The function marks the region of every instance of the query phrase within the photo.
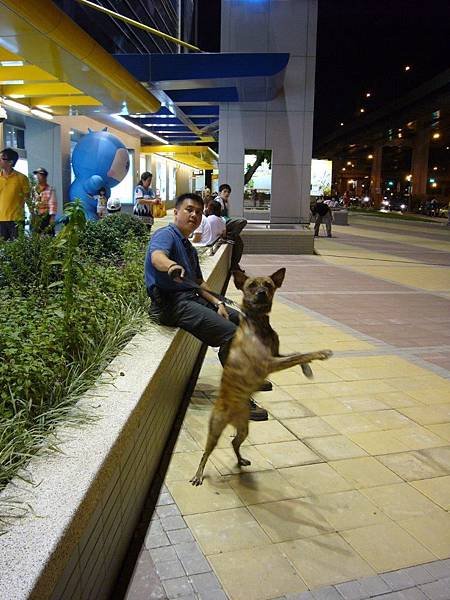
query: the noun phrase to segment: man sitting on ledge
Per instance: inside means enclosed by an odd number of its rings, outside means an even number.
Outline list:
[[[147,251],[145,262],[145,280],[148,293],[152,301],[151,313],[163,325],[179,327],[189,332],[203,342],[213,347],[219,347],[219,361],[224,365],[232,339],[239,323],[239,315],[237,311],[225,307],[225,304],[207,291],[200,267],[197,253],[188,238],[201,223],[203,208],[203,200],[198,194],[189,193],[178,196],[174,211],[174,222],[156,231],[151,238]],[[257,406],[252,399],[248,399],[251,407],[250,420],[267,420],[268,416],[267,411]],[[273,385],[268,381],[263,384],[262,390],[270,390]]]

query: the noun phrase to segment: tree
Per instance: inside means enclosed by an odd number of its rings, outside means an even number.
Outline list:
[[[270,168],[271,166],[271,150],[246,150],[246,155],[255,155],[256,159],[254,163],[247,165],[247,169],[244,176],[244,186],[247,185],[260,165],[266,160]]]

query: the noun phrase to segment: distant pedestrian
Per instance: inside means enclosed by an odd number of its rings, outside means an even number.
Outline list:
[[[37,178],[37,184],[32,188],[31,197],[33,214],[32,219],[32,228],[33,232],[54,236],[55,221],[57,210],[57,202],[54,188],[47,183],[48,172],[45,168],[41,167],[32,172]]]
[[[29,203],[30,185],[27,177],[14,169],[14,167],[19,157],[18,153],[9,147],[0,151],[0,238],[7,240],[12,240],[18,237],[18,225],[24,223],[24,209],[25,203]]]
[[[97,201],[97,216],[101,219],[105,216],[107,215],[107,205],[108,199],[106,195],[106,189],[103,187],[98,190],[98,194],[94,197]]]
[[[315,218],[314,236],[317,237],[319,236],[320,225],[323,223],[325,224],[327,233],[327,237],[332,237],[331,229],[332,219],[332,213],[330,207],[322,200],[318,200],[315,205],[312,209],[312,213],[315,215],[316,219]]]
[[[143,172],[135,190],[135,202],[133,211],[134,215],[139,217],[146,225],[150,230],[154,222],[153,211],[153,206],[161,202],[160,198],[155,193],[151,186],[153,175],[149,172]]]

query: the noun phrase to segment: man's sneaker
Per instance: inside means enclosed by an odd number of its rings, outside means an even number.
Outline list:
[[[264,409],[263,408],[258,406],[254,401],[255,400],[250,399],[249,401],[250,407],[250,420],[255,421],[264,421],[268,420],[268,412]]]
[[[273,387],[272,382],[268,380],[264,380],[260,387],[259,387],[258,391],[272,391]]]

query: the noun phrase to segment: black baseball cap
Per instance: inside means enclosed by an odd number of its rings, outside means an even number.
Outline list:
[[[46,176],[48,176],[48,171],[44,168],[41,167],[33,171],[33,174],[42,174]]]

